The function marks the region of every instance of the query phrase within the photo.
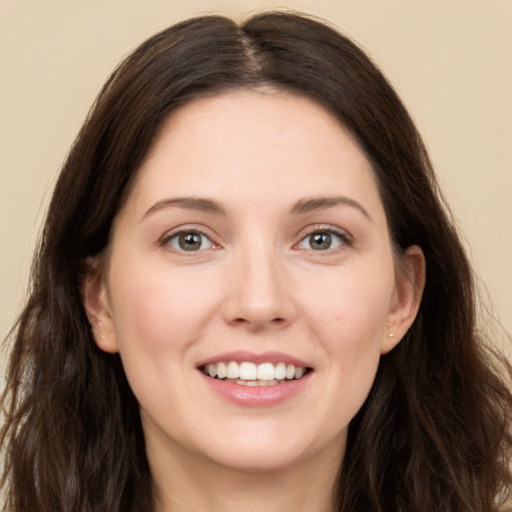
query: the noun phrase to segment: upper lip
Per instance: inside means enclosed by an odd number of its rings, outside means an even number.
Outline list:
[[[265,363],[269,362],[275,364],[279,363],[292,364],[297,367],[310,368],[312,366],[298,358],[282,352],[274,351],[270,351],[258,353],[247,351],[232,351],[218,354],[203,360],[197,364],[197,368],[210,364],[215,364],[221,362],[227,362],[232,361],[240,363],[245,362],[251,362],[257,364]]]

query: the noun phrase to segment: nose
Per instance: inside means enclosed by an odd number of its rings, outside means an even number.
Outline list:
[[[229,289],[226,299],[223,304],[223,314],[225,321],[232,325],[242,326],[253,331],[281,328],[291,323],[295,316],[295,308],[292,298],[292,283],[281,257],[271,250],[253,247],[244,250],[236,257],[229,270]]]

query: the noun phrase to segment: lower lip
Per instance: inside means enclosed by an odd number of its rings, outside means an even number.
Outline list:
[[[270,407],[281,403],[291,398],[301,392],[310,380],[312,372],[308,373],[300,379],[287,381],[281,384],[266,386],[246,386],[209,377],[201,372],[201,376],[205,381],[212,391],[223,399],[236,405],[247,407]]]

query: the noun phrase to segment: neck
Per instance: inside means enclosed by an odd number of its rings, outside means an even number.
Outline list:
[[[172,460],[166,457],[150,458],[155,488],[156,512],[238,512],[242,510],[246,512],[283,512],[283,510],[295,512],[334,512],[334,493],[341,459],[340,450],[334,450],[331,446],[326,449],[326,453],[297,463],[291,467],[260,471],[242,471],[222,466],[200,457],[180,456],[179,451],[173,450]]]

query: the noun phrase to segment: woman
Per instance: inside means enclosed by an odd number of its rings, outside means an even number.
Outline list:
[[[239,26],[224,17],[203,17],[184,22],[152,37],[123,62],[104,86],[70,153],[56,186],[33,271],[31,296],[17,325],[3,405],[6,417],[2,435],[6,450],[7,509],[12,511],[287,510],[350,511],[496,511],[510,489],[510,389],[497,362],[476,331],[472,274],[460,241],[443,207],[425,148],[400,100],[374,65],[352,42],[316,20],[284,13],[257,15]]]

